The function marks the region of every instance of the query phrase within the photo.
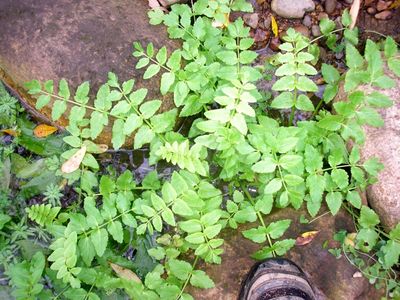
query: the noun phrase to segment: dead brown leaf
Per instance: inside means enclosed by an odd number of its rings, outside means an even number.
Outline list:
[[[111,262],[109,262],[109,263],[111,267],[119,277],[124,279],[131,280],[136,282],[141,283],[141,282],[140,278],[132,271],[133,270],[127,269]]]
[[[84,144],[77,152],[66,161],[63,164],[61,168],[61,171],[64,173],[71,173],[79,169],[81,163],[86,153],[87,149],[87,148]]]
[[[351,23],[349,27],[351,29],[353,29],[355,26],[357,19],[360,8],[360,0],[354,0],[352,5],[350,9],[350,14],[352,22]]]
[[[148,3],[149,7],[153,9],[158,8],[160,7],[160,3],[156,0],[148,0]]]
[[[35,136],[41,138],[46,137],[50,135],[58,130],[56,127],[47,125],[48,124],[39,124],[41,125],[36,126],[33,132]]]
[[[305,232],[300,235],[300,236],[296,238],[296,246],[303,246],[308,244],[313,241],[313,240],[317,235],[320,232],[318,231],[308,231],[310,232]]]

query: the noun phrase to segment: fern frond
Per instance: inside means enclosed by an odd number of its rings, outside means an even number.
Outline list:
[[[175,165],[178,165],[181,169],[185,169],[193,173],[196,173],[203,176],[207,176],[208,172],[208,166],[207,162],[202,159],[203,153],[201,153],[203,149],[202,145],[196,144],[190,148],[188,140],[183,141],[185,142],[179,143],[176,141],[172,143],[165,143],[165,145],[161,146],[157,153],[163,159]]]
[[[37,223],[42,226],[46,226],[51,225],[61,208],[62,207],[52,207],[51,204],[46,204],[48,205],[42,204],[37,204],[25,209],[28,214],[29,218]]]

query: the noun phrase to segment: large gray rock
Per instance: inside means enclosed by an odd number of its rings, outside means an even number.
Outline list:
[[[0,80],[4,81],[22,96],[23,100],[28,108],[34,107],[35,100],[24,93],[23,84],[33,79],[45,80],[66,78],[73,88],[84,81],[89,80],[92,85],[92,97],[100,84],[107,80],[107,71],[114,71],[122,81],[131,78],[136,78],[136,88],[145,87],[149,89],[149,99],[155,98],[163,99],[159,92],[159,80],[153,79],[148,81],[142,80],[143,70],[135,70],[136,58],[132,57],[132,42],[139,41],[143,44],[153,42],[156,48],[166,45],[170,50],[178,45],[176,40],[170,40],[163,25],[153,26],[148,23],[148,2],[143,0],[138,1],[126,0],[113,1],[103,0],[59,0],[55,1],[43,0],[0,0]],[[101,137],[101,142],[109,142],[111,129],[109,127]],[[162,110],[168,110],[173,106],[171,99],[164,99],[163,105]],[[49,117],[51,111],[46,108],[37,113],[42,117]],[[61,126],[66,125],[67,120],[63,119],[56,123]]]
[[[353,276],[357,271],[344,256],[337,260],[322,244],[328,240],[328,247],[338,247],[333,240],[334,233],[342,228],[350,232],[355,232],[352,217],[343,210],[335,216],[329,214],[317,219],[312,224],[303,224],[299,223],[299,216],[308,214],[305,209],[295,210],[291,208],[283,208],[265,217],[266,224],[283,219],[292,219],[292,224],[283,237],[296,239],[302,233],[315,230],[319,230],[318,234],[312,242],[303,246],[296,246],[290,250],[286,256],[302,268],[310,281],[316,293],[318,300],[337,299],[349,300],[362,299],[380,299],[380,292],[375,289],[373,285],[369,284],[367,279]],[[251,254],[260,249],[261,245],[253,243],[242,236],[241,231],[257,226],[257,224],[248,224],[240,226],[237,230],[224,230],[221,237],[225,240],[221,265],[202,264],[198,267],[205,270],[215,283],[215,288],[204,290],[191,287],[190,291],[196,300],[236,300],[241,287],[241,283],[255,261],[250,258]]]
[[[364,128],[366,136],[366,140],[361,150],[361,156],[363,160],[373,157],[378,157],[384,168],[378,175],[378,181],[367,189],[367,198],[369,203],[378,214],[381,220],[381,223],[389,229],[395,227],[400,221],[400,79],[389,72],[385,72],[396,81],[396,86],[391,89],[380,90],[378,91],[388,96],[394,101],[394,105],[389,108],[380,110],[384,122],[384,126],[378,128],[366,126]],[[368,89],[367,86],[361,89]]]
[[[273,12],[282,17],[287,18],[303,18],[305,12],[315,11],[315,3],[311,0],[273,0],[271,4],[271,8]]]
[[[383,89],[367,86],[361,86],[357,88],[367,94],[376,91],[381,93],[391,98],[394,103],[391,107],[378,110],[384,121],[384,125],[380,127],[362,126],[365,133],[365,142],[360,148],[361,162],[368,160],[369,158],[376,157],[384,165],[384,169],[378,174],[378,181],[367,188],[365,192],[361,193],[362,198],[376,211],[380,218],[382,224],[389,230],[396,226],[400,221],[400,123],[400,78],[395,76],[392,72],[385,67],[385,73],[397,83],[393,89]],[[342,84],[336,97],[335,101],[346,99],[347,95]],[[349,143],[349,149],[353,143]]]

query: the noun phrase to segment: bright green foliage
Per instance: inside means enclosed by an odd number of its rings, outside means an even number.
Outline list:
[[[56,217],[59,212],[61,208],[62,207],[52,207],[51,204],[46,204],[48,205],[42,204],[37,204],[25,209],[28,214],[29,218],[37,223],[42,226],[47,226],[51,224]]]
[[[182,219],[177,226],[185,235],[184,240],[188,243],[188,247],[195,250],[195,254],[203,258],[205,261],[213,263],[220,263],[220,255],[223,250],[219,248],[222,244],[224,240],[215,238],[221,230],[222,226],[219,222],[222,216],[222,212],[219,208],[222,201],[221,192],[206,181],[202,181],[195,175],[182,170],[180,173],[174,172],[170,182],[165,182],[161,189],[161,195],[151,192],[148,200],[137,209],[134,210],[143,215],[136,217],[143,223],[137,227],[137,234],[143,234],[147,228],[151,233],[154,230],[161,232],[163,222],[171,226],[176,226],[176,218]]]
[[[18,111],[17,106],[18,101],[7,92],[3,84],[3,83],[0,82],[0,124],[4,126],[13,126],[16,121],[17,111]]]
[[[388,37],[386,40],[384,47],[384,53],[387,60],[387,63],[389,68],[395,75],[400,76],[400,60],[398,57],[398,50],[397,45],[393,39],[394,38]]]
[[[45,257],[42,252],[37,252],[32,258],[31,262],[25,261],[21,262],[14,265],[9,270],[8,275],[10,278],[10,282],[14,289],[12,295],[18,300],[33,300],[37,298],[43,289],[43,284],[40,283],[42,276],[43,271],[45,267]]]
[[[318,89],[315,83],[307,77],[317,74],[317,70],[309,63],[315,59],[313,55],[303,50],[307,48],[309,44],[305,37],[301,34],[292,29],[287,30],[287,35],[284,39],[286,42],[279,46],[279,48],[286,53],[279,53],[275,61],[280,65],[274,74],[277,76],[282,77],[275,82],[272,88],[273,90],[282,92],[271,102],[271,108],[282,109],[292,109],[293,112],[288,124],[291,124],[293,120],[294,110],[297,109],[307,111],[314,111],[314,107],[310,99],[307,97],[306,92],[316,92]]]
[[[322,64],[321,71],[322,74],[324,79],[327,84],[324,91],[323,97],[324,103],[328,103],[334,99],[338,92],[338,84],[340,79],[340,75],[339,73],[333,66],[325,64]]]
[[[330,19],[326,18],[321,19],[319,26],[322,34],[325,39],[326,37],[326,43],[327,47],[335,52],[339,52],[342,51],[346,43],[349,43],[353,45],[358,45],[358,28],[356,27],[352,29],[349,28],[351,21],[351,17],[347,8],[343,13],[342,17],[341,22],[344,28],[336,29],[336,23]],[[343,35],[344,39],[338,44],[337,33],[343,31]]]
[[[175,165],[177,165],[182,169],[186,169],[193,173],[197,173],[203,176],[207,176],[208,170],[208,166],[207,162],[203,161],[205,157],[206,153],[205,149],[200,145],[196,144],[190,149],[188,139],[180,144],[176,141],[171,144],[167,143],[159,148],[157,154],[163,159]]]
[[[171,130],[175,122],[176,109],[156,115],[161,105],[161,100],[144,101],[147,95],[147,89],[143,89],[133,90],[134,84],[134,80],[132,79],[120,84],[116,75],[110,72],[108,75],[108,82],[104,84],[100,87],[94,100],[93,105],[89,103],[89,83],[85,82],[78,87],[73,99],[70,99],[70,93],[67,82],[64,79],[59,82],[58,95],[53,94],[53,84],[51,80],[44,84],[44,90],[38,81],[32,81],[27,84],[30,94],[40,94],[37,104],[37,109],[49,104],[51,99],[56,99],[52,106],[52,119],[57,120],[67,111],[67,102],[73,106],[68,113],[69,124],[67,129],[72,135],[69,139],[69,144],[74,147],[78,147],[82,143],[82,139],[96,139],[113,118],[114,120],[112,131],[112,143],[114,148],[118,149],[125,143],[126,137],[137,131],[134,142],[134,148],[140,148],[145,144],[151,143],[157,135]],[[46,101],[43,100],[45,96]]]
[[[253,40],[240,17],[234,22],[228,21],[231,10],[250,10],[251,6],[244,0],[197,1],[191,6],[184,4],[173,5],[168,13],[157,9],[149,12],[150,23],[155,25],[164,23],[171,38],[182,40],[182,47],[168,53],[166,46],[156,50],[153,44],[134,43],[134,55],[138,60],[135,68],[144,69],[144,79],[154,80],[157,74],[161,74],[160,91],[162,95],[171,94],[177,108],[157,115],[161,100],[145,101],[147,89],[134,90],[134,79],[120,83],[116,75],[110,72],[107,83],[100,87],[92,105],[89,99],[89,84],[85,81],[72,95],[65,80],[60,80],[58,94],[54,94],[52,80],[42,85],[35,81],[29,83],[30,93],[39,95],[37,105],[39,109],[54,100],[52,117],[56,120],[65,113],[69,120],[68,133],[64,141],[72,148],[61,155],[66,161],[82,148],[87,148],[80,169],[70,174],[56,173],[68,179],[79,194],[79,203],[63,212],[44,204],[28,208],[30,218],[43,226],[54,238],[51,246],[49,278],[55,283],[54,290],[69,299],[104,299],[111,293],[136,299],[193,299],[184,289],[189,285],[209,289],[215,285],[205,272],[195,268],[198,262],[221,264],[223,239],[219,235],[226,226],[235,229],[242,223],[257,222],[252,228],[242,232],[243,236],[261,246],[251,257],[259,259],[283,255],[294,246],[295,240],[286,233],[292,220],[266,221],[273,208],[291,207],[298,209],[305,205],[312,218],[318,214],[324,203],[334,216],[343,207],[357,216],[357,233],[351,254],[376,251],[377,262],[367,272],[369,280],[386,276],[398,262],[400,251],[400,229],[396,228],[386,235],[381,231],[376,213],[362,204],[359,192],[375,181],[382,166],[375,157],[362,162],[359,147],[364,140],[363,125],[382,126],[383,122],[378,109],[391,106],[393,101],[382,93],[356,90],[362,84],[383,88],[393,87],[393,80],[384,73],[385,63],[394,75],[398,74],[397,44],[390,38],[383,44],[385,59],[381,58],[381,47],[368,39],[363,56],[357,48],[357,30],[348,30],[351,20],[347,10],[341,18],[345,29],[336,30],[334,21],[321,20],[321,30],[328,46],[336,52],[345,48],[348,71],[343,75],[332,66],[322,63],[321,72],[327,86],[320,102],[315,108],[309,96],[319,89],[309,77],[317,74],[318,46],[290,28],[278,55],[270,62],[278,79],[272,88],[276,94],[271,103],[257,90],[256,82],[262,78],[261,67],[253,67],[258,54],[251,50]],[[149,145],[149,162],[154,165],[161,159],[176,166],[170,178],[158,178],[157,172],[151,171],[141,182],[129,170],[118,176],[110,167],[107,175],[95,173],[100,167],[94,156],[105,149],[92,141],[102,133],[106,126],[112,126],[112,142],[114,150],[122,147],[129,135],[134,134],[133,149]],[[180,117],[196,116],[187,137],[173,131],[179,108]],[[109,268],[110,261],[138,275],[142,281],[130,280]],[[274,120],[272,109],[291,109],[289,120]],[[296,110],[310,112],[306,120],[294,122]],[[347,95],[333,101],[343,80]],[[396,292],[397,287],[392,278],[385,282],[387,289]],[[134,262],[124,258],[133,248],[137,250]],[[321,108],[321,104],[333,102],[334,113]],[[344,30],[344,38],[339,45],[335,33]],[[66,103],[72,104],[72,109],[66,113]],[[218,187],[224,186],[224,196]]]
[[[346,238],[346,232],[338,232],[336,239],[342,243],[342,249],[332,249],[332,253],[336,250],[336,256],[343,251],[348,259],[361,270],[364,276],[378,288],[385,287],[387,291],[390,291],[392,299],[396,299],[400,294],[400,286],[396,278],[392,268],[398,264],[400,253],[400,225],[398,225],[387,234],[380,231],[378,226],[380,222],[378,215],[371,209],[362,205],[359,215],[351,210],[349,210],[352,215],[359,218],[359,226],[355,240],[355,246],[345,240],[345,238],[350,239],[348,234]],[[364,258],[365,253],[370,253],[378,259],[366,264]],[[384,234],[385,240],[380,240],[379,234]]]
[[[77,241],[77,232],[72,232],[67,236],[59,238],[52,243],[49,248],[54,251],[48,258],[49,262],[53,262],[50,267],[53,270],[57,271],[57,279],[62,279],[64,283],[68,283],[74,288],[80,288],[80,281],[75,276],[82,270],[78,267],[76,267],[77,259],[77,249],[76,245]]]

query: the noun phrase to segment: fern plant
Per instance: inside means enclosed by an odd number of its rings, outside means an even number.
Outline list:
[[[44,205],[46,204],[36,204],[26,208],[26,212],[28,213],[29,218],[37,223],[42,226],[47,226],[51,224],[54,220],[59,212],[61,208],[62,207],[54,207],[53,208],[51,204]]]

